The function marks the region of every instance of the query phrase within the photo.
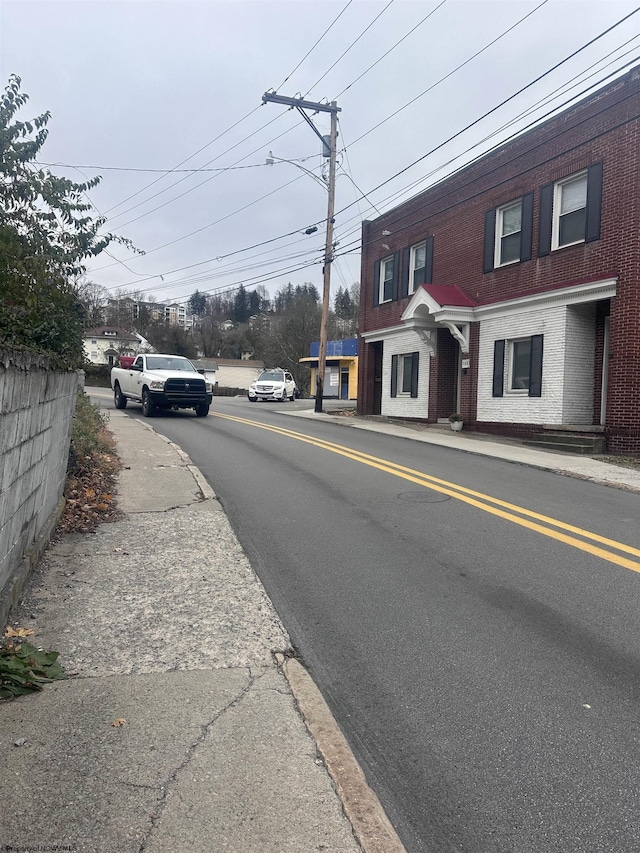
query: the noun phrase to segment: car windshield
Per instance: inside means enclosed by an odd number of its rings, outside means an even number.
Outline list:
[[[178,357],[159,357],[153,356],[147,358],[147,369],[152,370],[166,370],[177,371],[196,372],[192,364],[186,358]]]
[[[273,381],[284,382],[284,374],[280,371],[274,370],[264,371],[264,372],[260,374],[258,381]]]

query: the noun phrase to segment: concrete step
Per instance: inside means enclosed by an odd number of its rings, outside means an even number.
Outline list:
[[[534,446],[539,448],[569,453],[598,455],[606,452],[606,443],[603,435],[592,435],[567,432],[558,433],[552,432],[535,433],[531,438],[523,442],[526,446]]]

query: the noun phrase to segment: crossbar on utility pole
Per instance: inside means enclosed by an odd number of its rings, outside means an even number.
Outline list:
[[[327,332],[328,313],[329,309],[331,264],[333,259],[333,236],[335,193],[336,152],[337,142],[337,114],[340,110],[335,101],[325,104],[306,101],[301,98],[291,98],[271,93],[264,93],[263,103],[270,102],[279,103],[296,108],[301,112],[316,134],[323,138],[303,110],[307,109],[323,112],[329,112],[331,120],[330,143],[327,216],[325,249],[323,271],[323,293],[320,334],[318,368],[316,377],[315,412],[320,414],[323,409],[323,394],[326,366]]]

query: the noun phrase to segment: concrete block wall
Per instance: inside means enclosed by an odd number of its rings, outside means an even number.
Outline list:
[[[76,372],[53,371],[44,357],[0,349],[0,622],[4,623],[34,560],[34,554],[43,550],[59,515],[62,500],[79,378]]]

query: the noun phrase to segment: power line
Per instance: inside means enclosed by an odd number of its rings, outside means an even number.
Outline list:
[[[235,166],[211,168],[177,169],[164,169],[133,167],[102,166],[98,165],[77,165],[65,163],[47,163],[35,160],[33,162],[40,166],[69,168],[78,170],[85,169],[94,169],[100,171],[118,171],[142,173],[151,173],[160,172],[164,174],[175,173],[225,172],[246,169],[261,168],[265,167],[266,163],[252,164],[248,164],[244,166]],[[287,162],[300,163],[316,157],[318,155],[308,155],[307,157],[297,158],[289,158]]]
[[[167,192],[179,184],[187,180],[188,176],[181,178],[162,190],[112,217],[116,219],[127,214],[157,197]],[[220,154],[205,163],[206,167],[253,137],[280,118],[281,114],[270,121],[224,151]],[[214,175],[199,183],[177,196],[150,210],[133,220],[129,220],[126,224],[128,224],[152,213],[169,203],[171,203],[216,178],[219,175]],[[234,166],[252,154],[250,154],[235,161]],[[293,128],[289,128],[288,130],[276,137],[271,142],[289,132]],[[117,227],[125,227],[121,225]]]
[[[371,133],[396,116],[468,64],[499,41],[542,7],[550,0],[542,0],[542,2],[512,25],[465,60],[418,95],[406,103],[363,134],[354,141],[352,145],[356,144]]]
[[[434,88],[446,79],[454,74],[454,73],[480,54],[486,50],[507,34],[517,26],[525,20],[542,6],[546,4],[549,0],[543,0],[537,7],[522,18],[515,24],[510,27],[506,30],[500,35],[483,47],[480,51],[476,52],[473,56],[469,58],[455,69],[435,83],[424,92],[420,95],[415,98],[407,104],[406,104],[397,111],[388,117],[373,128],[372,128],[356,140],[352,145],[355,144],[382,124],[387,121],[394,116],[404,109],[416,100],[427,92]],[[198,187],[203,185],[217,176],[212,176],[212,177],[190,189],[178,196],[151,210],[141,215],[144,216],[148,215],[154,212],[167,204],[171,203],[176,200],[187,194]],[[409,32],[413,32],[416,28],[418,26],[425,20],[433,14],[447,0],[442,0],[442,2],[433,10],[415,27]],[[184,239],[197,233],[211,226],[204,226],[204,228],[195,231],[181,238],[178,238],[179,240]],[[136,221],[142,217],[136,217],[138,218],[129,221],[117,227],[122,228]],[[173,243],[168,243],[160,247],[156,247],[156,249],[149,250],[146,254],[150,254],[150,253],[158,250],[158,248],[163,248],[167,245],[171,245]],[[181,181],[179,181],[170,186],[174,186]],[[213,225],[218,223],[210,223]],[[404,40],[405,36],[400,41]],[[133,207],[128,210],[134,209]],[[101,269],[107,268],[106,266]],[[393,48],[389,49],[393,51]],[[184,178],[180,180],[186,180]],[[377,190],[380,187],[376,187]],[[177,242],[176,240],[171,242]],[[271,140],[272,142],[276,140]],[[245,159],[244,157],[240,159]],[[213,162],[212,160],[208,162]],[[240,162],[239,160],[235,162]],[[398,45],[394,45],[394,47],[396,46]],[[280,137],[276,137],[276,139],[278,138]],[[129,211],[125,211],[125,213],[127,212]],[[409,35],[410,33],[406,34]],[[170,189],[171,187],[167,188]],[[153,198],[154,196],[150,197]],[[251,137],[246,137],[249,138]],[[266,143],[269,144],[271,143]],[[230,150],[232,149],[227,149]],[[223,152],[226,153],[228,152]],[[246,155],[249,156],[251,155]],[[411,167],[406,167],[409,168]],[[118,214],[121,215],[123,214]]]
[[[273,91],[277,92],[290,78],[299,68],[337,22],[354,0],[348,0],[347,4],[336,17],[302,59],[283,81],[278,88]]]
[[[248,118],[263,105],[258,105],[220,134],[183,160],[172,170],[168,170],[166,174],[168,174],[184,164],[221,138]],[[162,179],[161,177],[156,179],[115,205],[104,212],[108,213],[135,197]]]
[[[640,7],[636,7],[633,11],[570,54],[562,60],[540,75],[494,107],[450,137],[378,185],[369,192],[374,192],[399,176],[433,153],[477,124],[538,82],[616,28],[639,11]],[[353,205],[352,203],[337,213],[341,213]],[[365,134],[355,141],[352,146],[363,138]],[[543,0],[542,5],[549,0]]]
[[[331,100],[337,100],[350,88],[367,74],[407,38],[443,5],[448,0],[441,0],[441,2],[418,23],[388,50],[337,95]]]
[[[563,84],[544,98],[537,102],[537,104],[529,108],[496,131],[489,135],[479,142],[475,143],[463,152],[458,155],[450,160],[446,163],[439,166],[430,173],[430,175],[423,176],[417,181],[422,182],[427,178],[432,175],[449,165],[457,159],[466,154],[479,144],[486,141],[495,135],[506,127],[518,120],[529,112],[530,112],[538,105],[546,100],[548,102],[554,98],[552,96],[561,89],[567,87],[567,83],[571,82],[581,75],[577,75],[575,77]],[[263,246],[268,245],[299,233],[300,231],[296,230],[280,236],[278,237],[272,238],[266,241],[246,247],[246,248],[237,250],[233,252],[217,258],[208,259],[202,262],[184,267],[178,268],[165,273],[167,275],[169,275],[180,271],[198,266],[201,266],[214,260],[220,260],[223,258],[229,257],[249,251]],[[572,96],[568,101],[561,105],[556,107],[544,116],[539,117],[532,122],[524,128],[522,128],[515,134],[511,137],[509,139],[521,134],[527,129],[533,125],[538,123],[549,115],[556,112],[564,107],[568,103],[575,100],[583,96],[585,92],[595,87],[600,85],[607,79],[619,73],[621,69],[618,69],[603,79],[598,80],[597,82],[589,86],[587,90],[583,90],[582,92]],[[392,195],[398,195],[405,192],[413,185],[417,182],[413,182],[413,184],[406,187]],[[145,278],[139,279],[135,282],[129,284],[134,284],[157,277],[158,276],[149,276]],[[373,204],[363,192],[358,188],[358,191],[362,193],[363,198],[367,199],[368,203]],[[505,144],[506,140],[502,140],[496,147]],[[173,282],[170,286],[174,286],[182,282]],[[483,152],[479,157],[485,156],[487,152]],[[617,48],[619,50],[621,46],[624,46],[630,42],[627,42]],[[468,163],[463,166],[459,167],[465,169]],[[349,205],[342,210],[345,210],[353,205]],[[447,144],[445,143],[451,140],[446,140],[442,145]],[[639,36],[637,36],[632,39],[628,41],[631,41]],[[588,76],[594,76],[593,74]],[[390,198],[394,196],[388,197]]]
[[[350,45],[309,89],[304,96],[306,98],[309,94],[330,72],[358,42],[392,4],[395,0],[390,0],[381,11]],[[446,0],[442,0],[442,2],[446,2]]]
[[[638,11],[638,8],[631,13],[623,18],[615,24],[610,27],[602,33],[582,46],[582,47],[575,51],[563,60],[555,65],[550,69],[546,72],[538,77],[533,81],[526,86],[522,88],[488,112],[475,121],[468,125],[460,131],[449,138],[435,148],[428,152],[420,158],[413,163],[403,169],[399,172],[392,176],[388,179],[380,184],[369,192],[373,192],[378,189],[385,185],[397,177],[412,166],[424,159],[428,156],[436,151],[452,140],[476,124],[488,115],[494,112],[506,103],[511,100],[537,82],[550,73],[555,70],[564,63],[579,53],[587,47],[591,45],[630,17]],[[353,206],[354,203],[348,205],[339,212],[341,213]],[[291,232],[287,235],[282,235],[285,237],[299,232],[295,232]],[[274,238],[274,241],[276,241],[284,237],[278,238]],[[323,220],[321,220],[316,224],[320,224]],[[247,251],[245,250],[238,250],[238,253],[242,251]],[[519,133],[523,133],[523,130],[520,130]],[[424,177],[420,179],[424,181]],[[537,119],[536,122],[540,120],[541,119]],[[372,203],[367,199],[370,204]],[[105,266],[100,269],[106,268]],[[184,239],[183,237],[178,239]],[[177,242],[176,240],[171,242]],[[169,243],[164,245],[170,245]],[[207,263],[206,261],[201,263]],[[190,235],[184,235],[187,236],[192,236]],[[159,248],[164,248],[162,247],[156,247]]]

